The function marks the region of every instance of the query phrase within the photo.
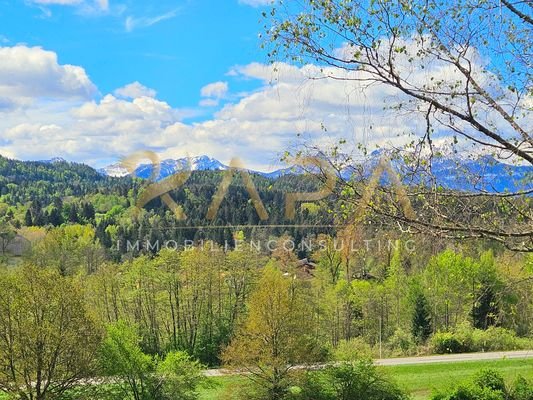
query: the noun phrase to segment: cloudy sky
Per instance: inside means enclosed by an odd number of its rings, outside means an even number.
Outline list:
[[[371,146],[405,141],[405,132],[417,130],[422,122],[410,117],[389,115],[382,108],[394,95],[380,86],[365,91],[359,85],[335,81],[308,79],[321,74],[316,66],[295,67],[284,63],[271,66],[258,36],[264,23],[261,16],[270,0],[167,0],[151,1],[129,0],[0,0],[0,154],[17,159],[39,160],[57,157],[101,167],[139,150],[157,151],[163,159],[206,154],[228,164],[232,157],[240,157],[249,168],[268,170],[281,165],[277,161],[285,149],[305,142],[328,146],[344,138],[353,148],[359,141]]]

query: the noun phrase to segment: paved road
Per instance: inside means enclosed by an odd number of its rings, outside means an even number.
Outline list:
[[[414,357],[396,358],[376,360],[375,364],[385,366],[410,365],[436,363],[446,363],[470,361],[484,361],[504,359],[520,359],[533,358],[533,350],[527,350],[523,351],[499,352],[475,353],[456,354],[444,355],[440,355],[420,357]]]
[[[471,361],[485,361],[505,359],[533,359],[533,350],[525,350],[523,351],[497,352],[474,353],[429,356],[419,357],[414,357],[394,358],[374,360],[376,365],[385,366],[416,365],[419,364],[445,363],[449,363]],[[214,377],[234,374],[238,374],[238,372],[222,369],[211,369],[204,372],[206,376]],[[308,368],[313,369],[319,369],[325,365],[314,365],[309,367],[303,366],[294,367],[300,369]]]

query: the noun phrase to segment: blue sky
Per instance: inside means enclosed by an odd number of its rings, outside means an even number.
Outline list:
[[[81,65],[102,93],[108,93],[131,82],[137,81],[156,90],[160,99],[175,107],[188,107],[200,98],[199,88],[224,77],[233,65],[245,65],[252,61],[267,61],[260,47],[258,35],[261,30],[261,8],[249,6],[236,0],[141,1],[133,0],[115,2],[111,0],[106,7],[98,3],[82,5],[47,4],[55,1],[24,1],[2,0],[0,8],[0,33],[6,43],[23,43],[29,46],[39,46],[57,53],[59,64]],[[254,83],[235,80],[235,89],[250,89]],[[57,0],[58,4],[69,0]]]
[[[390,87],[375,85],[368,87],[354,79],[360,72],[347,72],[348,81],[323,79],[329,75],[343,76],[344,71],[311,64],[297,66],[280,59],[272,66],[260,44],[265,22],[261,14],[270,7],[270,0],[184,0],[180,1],[90,0],[0,0],[0,155],[25,160],[40,160],[59,157],[101,168],[136,152],[150,150],[165,158],[208,155],[228,164],[233,157],[239,157],[247,167],[266,171],[281,167],[280,156],[288,149],[299,149],[302,144],[327,149],[343,141],[346,153],[363,144],[370,150],[380,147],[404,145],[425,132],[425,121],[422,115],[410,112],[399,113],[386,107],[403,98]],[[409,72],[414,80],[451,79],[455,76],[450,66],[435,63]],[[445,145],[452,140],[449,133],[434,137],[434,146]],[[409,51],[415,53],[417,49],[414,42],[405,41]],[[340,54],[348,49],[339,47]]]

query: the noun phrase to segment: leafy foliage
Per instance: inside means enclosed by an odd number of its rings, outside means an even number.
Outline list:
[[[302,387],[302,391],[291,398],[306,400],[334,400],[338,399],[355,400],[405,400],[409,398],[406,394],[379,369],[375,367],[371,361],[361,360],[362,361],[344,362],[337,366],[328,367],[323,371],[306,373]]]
[[[35,399],[39,400],[58,398],[85,378],[91,376],[96,372],[95,357],[101,338],[99,326],[87,309],[82,292],[78,284],[67,278],[61,277],[57,271],[41,269],[31,265],[26,265],[15,272],[4,273],[0,282],[0,388],[10,394],[22,399]]]
[[[507,387],[502,377],[495,370],[485,369],[477,373],[470,382],[463,383],[446,393],[438,393],[433,396],[431,400],[516,400],[531,399],[533,394],[533,383],[527,381],[519,376],[511,387]]]

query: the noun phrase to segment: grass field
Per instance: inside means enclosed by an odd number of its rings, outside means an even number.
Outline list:
[[[472,377],[479,370],[485,368],[491,368],[498,371],[510,382],[520,375],[533,381],[533,359],[513,359],[509,360],[485,361],[479,362],[475,361],[451,363],[440,363],[421,365],[412,365],[388,367],[381,367],[407,391],[411,394],[414,400],[427,400],[433,391],[446,389]],[[205,389],[200,393],[200,400],[217,400],[221,398],[223,393],[229,393],[229,386],[247,380],[241,376],[213,377],[213,388]],[[7,397],[0,393],[0,400],[7,400]]]
[[[533,380],[533,359],[514,359],[510,360],[484,361],[480,362],[475,361],[451,363],[442,363],[386,367],[381,367],[417,400],[428,399],[433,391],[446,389],[453,386],[462,381],[467,380],[479,370],[485,368],[491,368],[497,370],[510,382],[520,375]],[[205,390],[201,393],[200,400],[218,400],[230,384],[239,382],[244,377],[228,376],[213,379],[215,384],[213,388]]]

